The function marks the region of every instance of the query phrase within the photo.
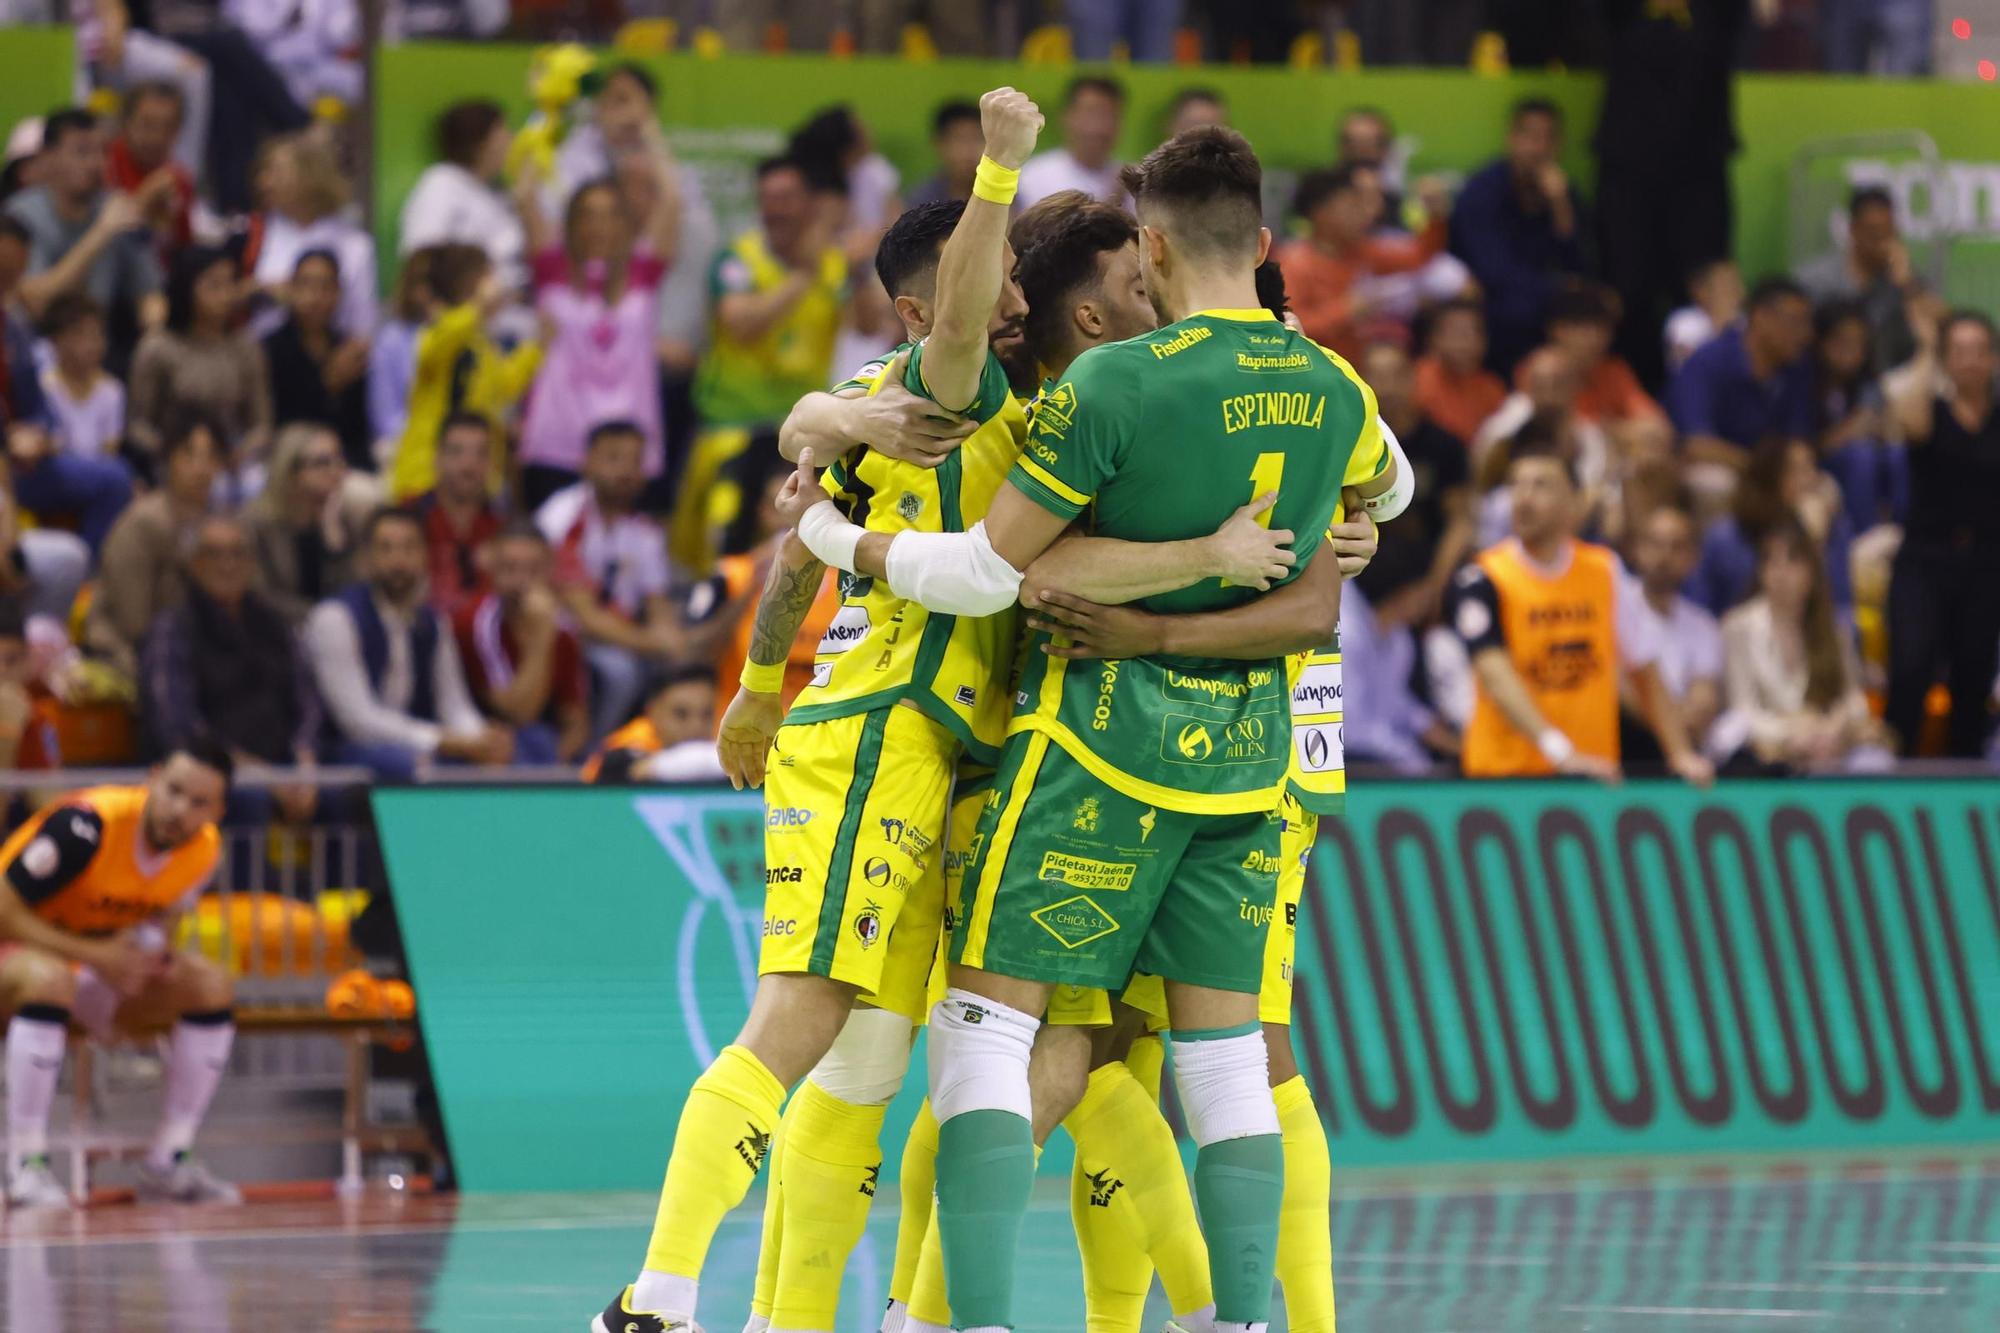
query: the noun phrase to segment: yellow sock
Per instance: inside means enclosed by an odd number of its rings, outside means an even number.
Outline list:
[[[1283,1291],[1290,1329],[1295,1333],[1334,1333],[1335,1308],[1330,1227],[1331,1166],[1327,1135],[1303,1075],[1273,1089],[1283,1136],[1284,1192],[1275,1270]]]
[[[782,1208],[784,1144],[797,1102],[795,1097],[787,1106],[774,1135],[769,1156],[770,1169],[763,1215],[758,1265],[751,1306],[752,1313],[769,1321],[777,1285],[782,1241]]]
[[[889,1290],[890,1299],[909,1305],[923,1251],[925,1235],[930,1228],[938,1144],[938,1126],[928,1098],[922,1104],[906,1140],[901,1161],[900,1180],[901,1210],[892,1277]]]
[[[1071,1182],[1071,1212],[1081,1257],[1087,1333],[1140,1333],[1154,1268],[1143,1247],[1144,1221],[1131,1215],[1132,1198],[1108,1161],[1096,1157],[1105,1135],[1117,1135],[1121,1126],[1101,1120],[1114,1098],[1115,1090],[1133,1081],[1122,1065],[1111,1065],[1093,1072],[1085,1095],[1064,1123],[1078,1147]]]
[[[887,1107],[855,1105],[836,1098],[808,1080],[798,1090],[786,1115],[788,1124],[783,1163],[784,1184],[781,1259],[771,1318],[773,1327],[789,1330],[834,1330],[842,1282],[849,1255],[864,1233],[882,1162],[880,1135]]]
[[[678,1126],[646,1259],[646,1270],[697,1280],[715,1232],[726,1214],[743,1200],[765,1158],[786,1093],[776,1077],[749,1050],[733,1045],[724,1049],[691,1089]]]
[[[1165,1042],[1160,1036],[1148,1036],[1135,1039],[1124,1062],[1154,1104],[1159,1105],[1163,1087],[1165,1055]]]
[[[1118,1262],[1118,1252],[1138,1252],[1156,1269],[1176,1315],[1206,1308],[1213,1300],[1208,1260],[1178,1144],[1159,1107],[1158,1098],[1149,1096],[1127,1065],[1116,1062],[1092,1072],[1086,1096],[1064,1123],[1077,1145],[1079,1164],[1088,1171],[1091,1194],[1089,1211],[1106,1219],[1096,1243],[1097,1254],[1112,1256],[1104,1271],[1104,1297],[1112,1303],[1104,1329],[1133,1327],[1127,1314],[1134,1269]],[[1092,1294],[1092,1267],[1086,1258],[1086,1294]],[[1140,1315],[1149,1281],[1138,1285]],[[1085,1246],[1085,1223],[1078,1221],[1079,1244]]]

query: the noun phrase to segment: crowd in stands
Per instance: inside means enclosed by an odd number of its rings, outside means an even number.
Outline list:
[[[87,6],[81,34],[119,102],[111,116],[70,106],[12,129],[0,214],[0,413],[6,440],[0,525],[0,759],[21,768],[146,758],[200,727],[226,739],[244,764],[344,763],[403,778],[437,765],[587,765],[598,776],[714,774],[700,743],[730,695],[778,528],[768,499],[785,474],[775,435],[793,404],[891,347],[897,322],[871,266],[875,244],[906,202],[966,196],[980,149],[977,107],[958,101],[930,110],[935,172],[905,183],[848,107],[816,115],[754,171],[755,225],[730,236],[661,130],[654,79],[641,65],[610,65],[548,172],[509,164],[510,129],[497,103],[467,99],[438,118],[435,160],[401,202],[397,254],[378,254],[353,205],[345,129],[299,110],[341,78],[241,16],[156,33],[127,25],[121,7]],[[1599,206],[1561,168],[1569,127],[1557,105],[1530,98],[1493,129],[1497,155],[1456,187],[1403,175],[1387,115],[1359,107],[1328,127],[1327,152],[1270,220],[1293,312],[1309,335],[1360,366],[1418,473],[1419,498],[1345,597],[1353,757],[1413,769],[1456,757],[1473,718],[1480,634],[1457,621],[1466,562],[1507,542],[1546,495],[1523,492],[1522,462],[1554,458],[1574,489],[1572,530],[1622,553],[1620,630],[1643,637],[1695,743],[1727,771],[1772,772],[1861,767],[1893,754],[1985,754],[2000,638],[2000,530],[1984,513],[2000,482],[1994,327],[1982,313],[1949,310],[1913,270],[1887,193],[1855,192],[1839,250],[1793,274],[1740,274],[1723,249],[1693,255],[1671,279],[1616,270],[1598,241]],[[1114,77],[1075,78],[1021,180],[1021,204],[1070,188],[1116,204],[1126,95]],[[1162,132],[1229,119],[1221,94],[1191,87],[1172,106]],[[280,787],[258,815],[310,819],[310,798]],[[1075,2],[1078,41],[1088,13],[1149,9]],[[831,580],[811,625],[832,614]]]

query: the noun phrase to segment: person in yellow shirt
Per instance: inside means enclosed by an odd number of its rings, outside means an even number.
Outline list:
[[[69,1207],[72,1201],[48,1168],[47,1129],[71,1018],[93,1032],[144,1030],[171,1021],[161,1126],[139,1170],[140,1199],[170,1202],[240,1202],[240,1193],[190,1156],[196,1132],[226,1066],[234,1035],[232,981],[209,959],[167,949],[169,918],[191,906],[209,882],[221,854],[218,827],[233,770],[231,755],[213,740],[197,739],[170,753],[143,787],[98,787],[71,793],[45,808],[0,845],[0,1013],[6,1013],[7,1202],[10,1207]]]

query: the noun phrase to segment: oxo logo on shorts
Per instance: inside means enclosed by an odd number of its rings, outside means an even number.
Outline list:
[[[1137,869],[1136,863],[1114,863],[1053,851],[1045,853],[1037,877],[1044,881],[1068,884],[1079,888],[1103,890],[1126,890],[1131,886]]]

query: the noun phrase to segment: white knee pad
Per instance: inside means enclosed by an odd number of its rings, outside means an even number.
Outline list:
[[[1217,1039],[1184,1040],[1176,1034],[1172,1043],[1174,1077],[1184,1113],[1198,1148],[1230,1140],[1281,1133],[1278,1115],[1268,1081],[1268,1056],[1261,1031]]]
[[[1028,1069],[1039,1021],[1031,1016],[974,993],[954,988],[933,1010],[931,1023],[930,1090],[933,1112],[940,1124],[958,1115],[981,1110],[1000,1110],[1033,1120]]]
[[[914,1023],[903,1015],[875,1008],[856,1007],[830,1049],[808,1075],[809,1080],[832,1097],[852,1105],[871,1106],[887,1105],[899,1091],[910,1062]]]

